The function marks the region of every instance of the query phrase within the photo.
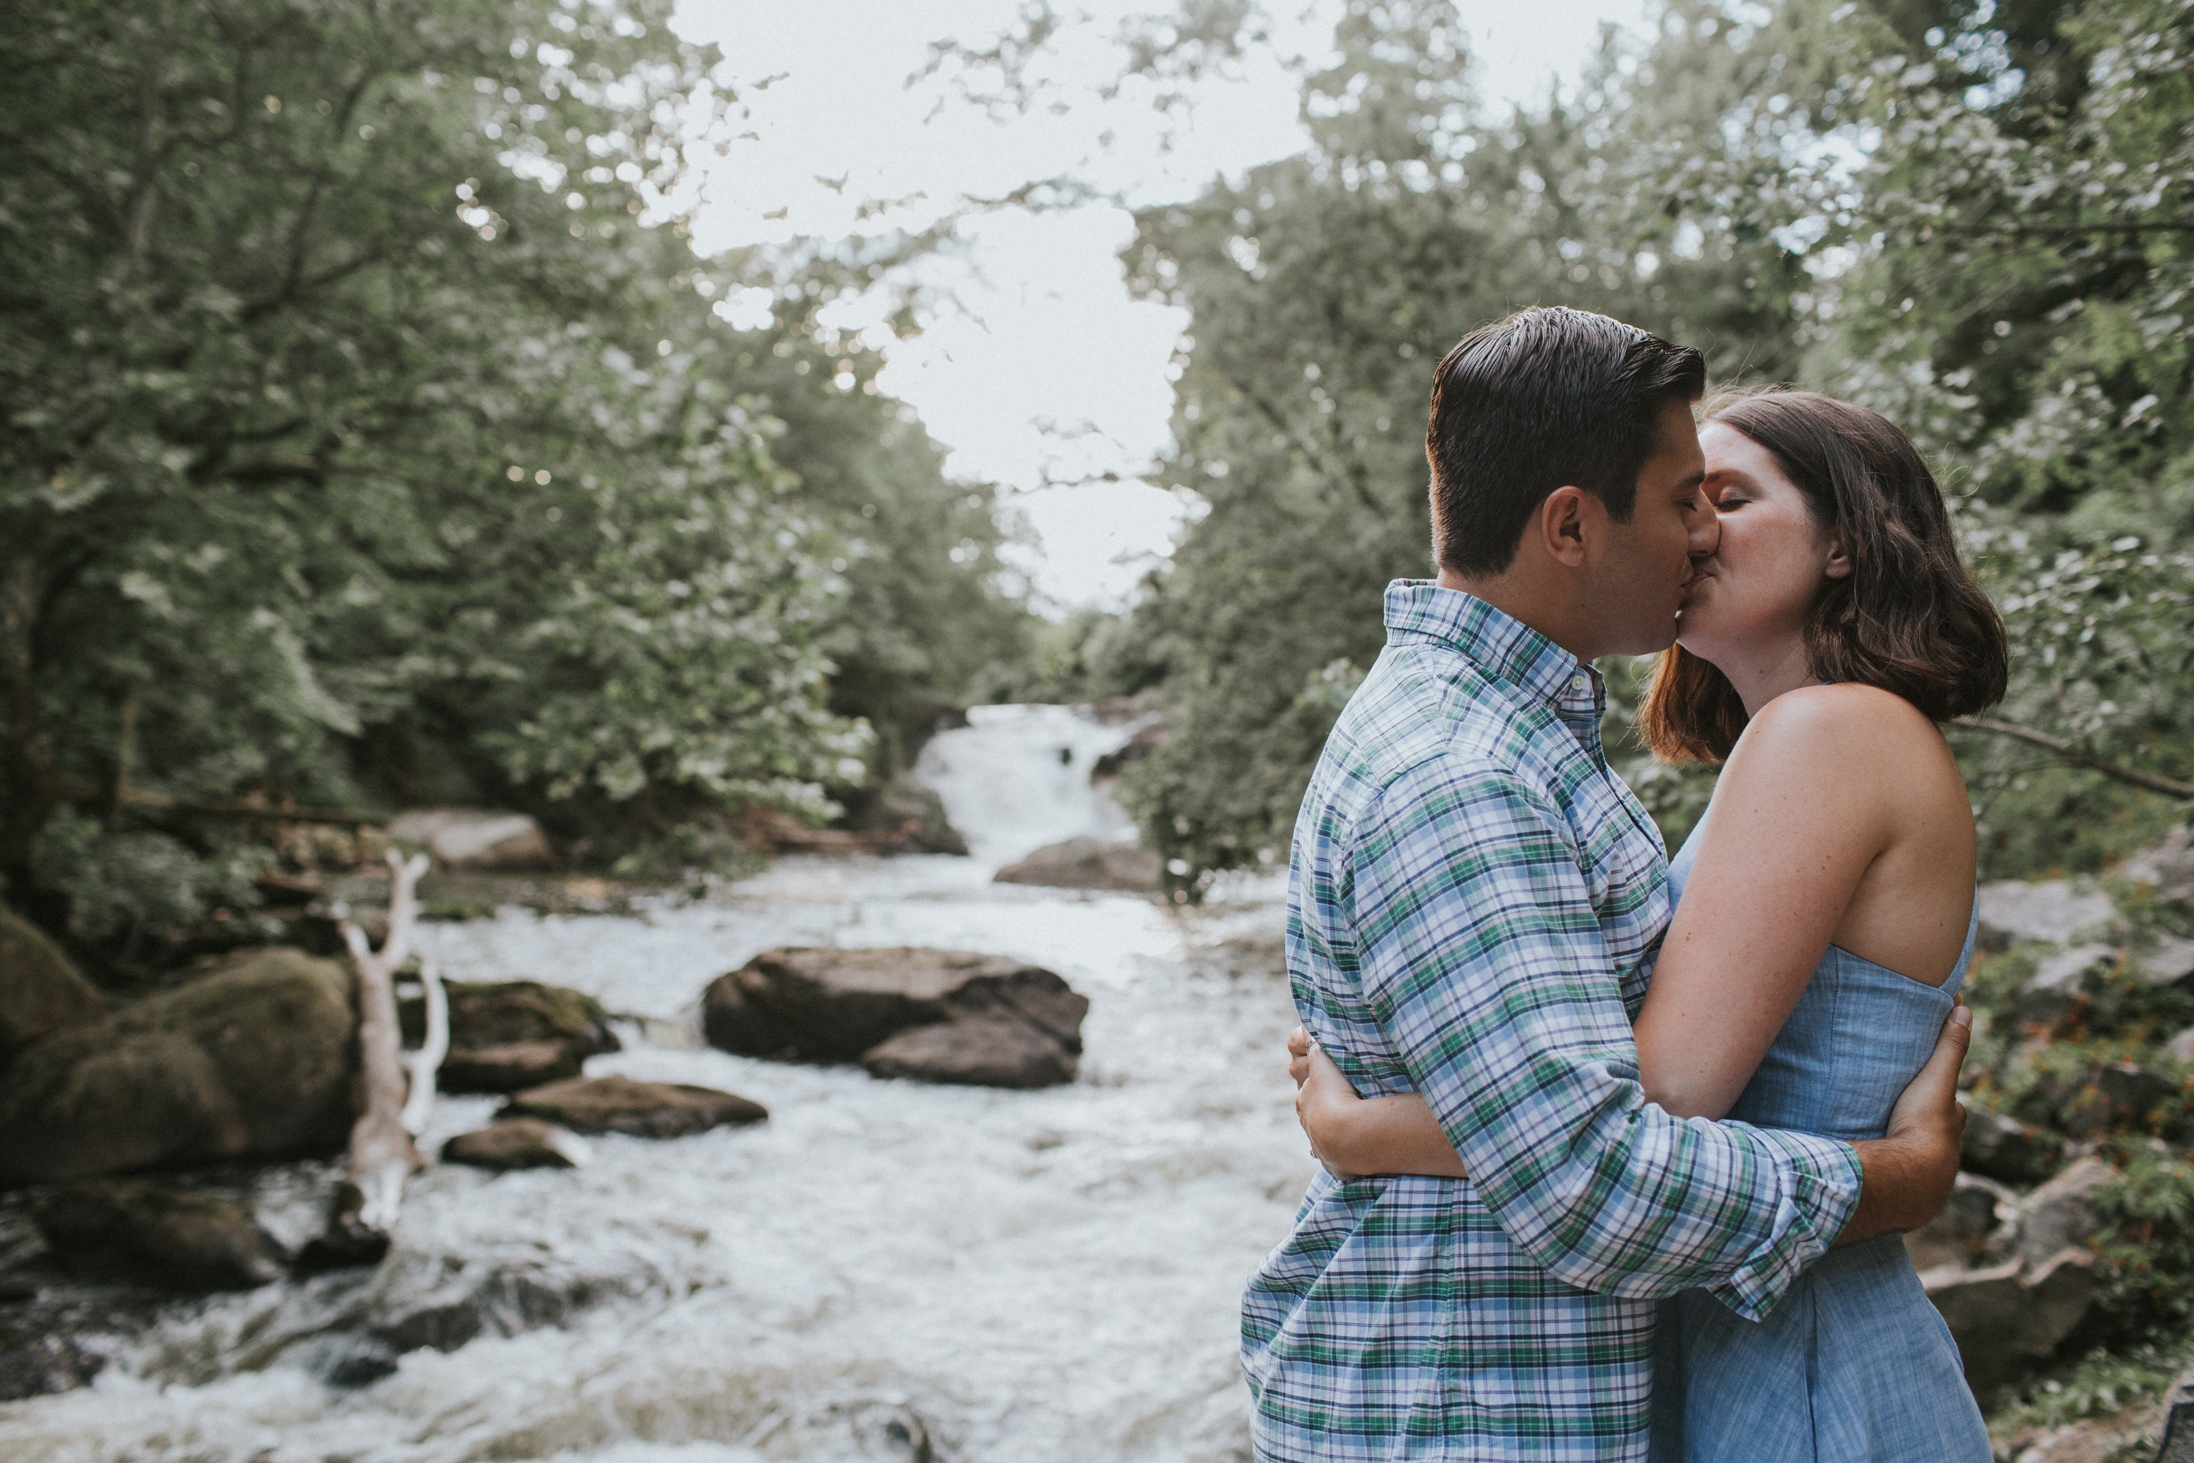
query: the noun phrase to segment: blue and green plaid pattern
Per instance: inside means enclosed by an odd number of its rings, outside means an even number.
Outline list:
[[[1598,738],[1603,691],[1596,675],[1547,639],[1482,601],[1426,583],[1399,581],[1386,591],[1387,646],[1337,723],[1313,776],[1293,835],[1287,960],[1302,1021],[1363,1093],[1422,1092],[1474,1177],[1314,1178],[1289,1236],[1252,1276],[1243,1304],[1243,1341],[1259,1459],[1355,1463],[1359,1460],[1642,1460],[1656,1298],[1708,1286],[1740,1316],[1765,1315],[1806,1263],[1826,1251],[1856,1202],[1862,1172],[1848,1145],[1802,1134],[1672,1117],[1642,1099],[1631,1026],[1670,914],[1662,842],[1640,805],[1606,764]]]

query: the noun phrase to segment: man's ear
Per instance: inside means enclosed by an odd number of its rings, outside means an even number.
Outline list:
[[[1833,580],[1850,576],[1854,571],[1854,565],[1846,549],[1841,525],[1829,530],[1827,537],[1828,556],[1823,567],[1824,576]]]
[[[1596,497],[1575,486],[1565,486],[1556,489],[1543,500],[1536,522],[1546,553],[1557,562],[1573,568],[1582,567],[1588,558],[1588,540],[1597,539],[1604,510]]]

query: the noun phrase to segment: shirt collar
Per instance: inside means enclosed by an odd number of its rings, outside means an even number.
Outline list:
[[[1513,686],[1533,700],[1548,704],[1571,717],[1597,719],[1604,706],[1604,686],[1599,674],[1544,635],[1487,602],[1432,581],[1395,580],[1385,589],[1384,617],[1389,645],[1431,640],[1457,650],[1490,675]]]

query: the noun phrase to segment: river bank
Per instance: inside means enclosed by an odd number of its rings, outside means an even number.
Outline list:
[[[665,1142],[605,1136],[584,1169],[488,1175],[444,1164],[413,1182],[391,1258],[380,1268],[163,1307],[84,1390],[0,1406],[0,1453],[25,1463],[170,1459],[451,1463],[474,1459],[698,1460],[797,1459],[1226,1459],[1244,1456],[1247,1405],[1234,1358],[1240,1280],[1283,1231],[1310,1168],[1287,1102],[1279,1045],[1293,1020],[1280,970],[1278,880],[1237,881],[1200,910],[1172,910],[1145,897],[990,884],[997,865],[1056,837],[1119,829],[1087,769],[1122,734],[1047,707],[940,735],[924,766],[976,850],[975,857],[793,858],[695,901],[650,903],[631,915],[501,915],[424,929],[426,952],[457,980],[537,979],[590,992],[617,1014],[624,1051],[590,1059],[587,1072],[721,1087],[768,1106],[768,1124]],[[701,1046],[694,1005],[705,982],[769,947],[936,945],[1011,954],[1051,967],[1091,1000],[1080,1080],[1038,1093],[934,1087],[737,1057]],[[489,1320],[476,1340],[384,1358],[360,1346],[392,1325],[429,1326],[439,1304]],[[259,1178],[262,1223],[309,1226],[317,1175],[293,1164]],[[423,1148],[483,1122],[494,1099],[443,1098]]]

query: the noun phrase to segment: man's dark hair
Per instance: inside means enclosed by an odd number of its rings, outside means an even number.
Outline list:
[[[1630,521],[1638,475],[1656,448],[1665,403],[1697,401],[1704,393],[1705,367],[1701,354],[1611,318],[1564,307],[1532,307],[1473,332],[1448,352],[1436,372],[1427,437],[1436,561],[1444,569],[1471,576],[1497,573],[1509,567],[1528,521],[1550,492],[1570,484],[1596,495],[1617,523]]]

